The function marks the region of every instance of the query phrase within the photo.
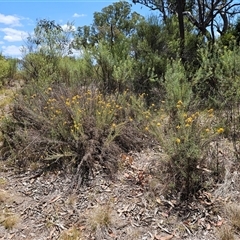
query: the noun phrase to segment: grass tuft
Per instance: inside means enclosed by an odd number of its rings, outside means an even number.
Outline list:
[[[91,230],[96,231],[98,227],[105,227],[111,224],[111,210],[109,205],[104,205],[102,206],[98,206],[92,210],[92,211],[88,217],[88,223],[91,229]]]
[[[8,229],[12,229],[19,221],[19,217],[17,215],[13,214],[13,215],[8,216],[4,219],[3,223],[2,223],[5,228]]]
[[[77,228],[73,226],[73,227],[70,228],[70,229],[63,231],[60,237],[60,240],[82,240],[83,238],[81,237],[81,233]]]
[[[231,205],[227,207],[227,211],[229,215],[231,221],[231,225],[234,226],[232,227],[239,231],[240,229],[240,206],[236,204],[231,204]]]
[[[219,232],[219,240],[235,240],[234,235],[232,229],[228,226],[223,226]]]

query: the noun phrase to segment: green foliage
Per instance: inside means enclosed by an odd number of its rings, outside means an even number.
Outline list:
[[[170,62],[167,67],[164,84],[166,91],[165,107],[166,111],[155,113],[150,122],[150,132],[154,135],[169,157],[169,173],[176,179],[170,184],[173,184],[175,190],[181,193],[181,199],[188,199],[196,192],[203,187],[204,177],[203,173],[199,168],[204,162],[203,157],[207,150],[207,144],[224,131],[222,127],[217,130],[215,119],[212,114],[212,110],[203,112],[192,112],[190,106],[192,99],[192,89],[191,85],[187,80],[185,70],[180,60]]]
[[[206,105],[209,105],[215,107],[226,107],[230,102],[237,101],[240,97],[238,89],[239,89],[239,75],[240,71],[239,66],[239,47],[235,46],[231,51],[227,46],[218,45],[216,44],[212,50],[205,48],[199,48],[199,54],[201,65],[195,73],[194,79],[195,89],[196,94],[200,99],[204,100]]]
[[[19,60],[14,58],[8,58],[7,60],[9,64],[9,68],[8,77],[11,79],[13,79],[17,77],[18,68],[18,64]]]
[[[8,77],[9,73],[10,64],[9,63],[1,54],[0,57],[0,79],[1,83],[0,83],[2,86],[4,78]]]
[[[238,46],[240,42],[240,17],[238,17],[236,21],[233,25],[227,32],[225,35],[221,36],[221,40],[223,43],[224,44],[228,46],[230,41],[231,42],[232,42],[233,38],[236,42]]]
[[[55,23],[55,21],[45,20],[47,19],[41,19],[43,20],[38,20],[36,26],[34,30],[34,34],[29,36],[27,40],[28,47],[27,51],[28,50],[31,52],[37,51],[44,54],[48,55],[50,59],[56,57],[62,56],[68,54],[70,50],[71,52],[70,39],[71,35],[73,32],[73,27],[71,23],[68,23],[66,29],[63,29],[60,25]]]
[[[131,6],[128,2],[124,1],[119,1],[107,7],[103,8],[101,12],[94,12],[94,18],[92,26],[87,26],[79,27],[75,36],[74,47],[78,49],[89,46],[94,46],[98,45],[99,41],[103,40],[109,44],[110,48],[117,43],[121,42],[125,37],[130,37],[133,33],[138,22],[144,18],[135,12],[131,12]]]
[[[61,58],[58,65],[58,76],[57,81],[63,83],[63,82],[70,86],[72,86],[82,84],[86,86],[87,86],[94,82],[95,73],[94,68],[93,62],[91,58],[91,57],[87,51],[83,51],[82,56],[83,54],[82,58],[76,58],[78,59],[66,57]]]
[[[173,59],[172,61],[168,63],[167,68],[164,79],[164,83],[163,84],[166,90],[166,102],[167,110],[170,114],[175,112],[177,108],[176,109],[176,104],[179,100],[183,102],[185,106],[189,106],[192,95],[191,85],[187,80],[186,73],[183,65],[180,59],[175,61]]]
[[[99,86],[103,91],[107,92],[111,91],[113,92],[117,89],[121,91],[126,82],[120,75],[120,69],[125,69],[127,71],[126,76],[131,76],[134,62],[130,55],[131,47],[131,37],[135,30],[137,23],[143,19],[141,16],[134,12],[132,14],[130,4],[124,1],[121,1],[113,4],[105,8],[100,12],[94,13],[94,20],[91,28],[87,26],[79,27],[73,43],[74,49],[84,49],[89,52],[96,63],[95,72],[96,70],[96,77],[98,78]],[[125,67],[129,64],[128,69]],[[129,85],[132,85],[129,80]]]
[[[48,61],[48,56],[44,55],[40,53],[30,53],[24,57],[23,62],[23,75],[26,82],[33,81],[38,81],[39,85],[43,85],[43,86],[49,82],[53,82],[57,79],[56,64],[54,68],[54,63],[50,61]]]
[[[60,168],[76,174],[72,184],[80,185],[93,173],[95,163],[102,166],[102,170],[112,174],[117,168],[117,159],[120,152],[143,148],[145,141],[157,140],[168,156],[169,173],[174,178],[173,182],[174,190],[180,192],[183,199],[187,199],[204,186],[204,175],[201,169],[205,162],[204,158],[210,142],[228,134],[234,136],[236,155],[239,155],[236,138],[239,133],[240,119],[238,110],[240,99],[240,50],[236,43],[223,47],[223,39],[209,49],[202,39],[195,34],[192,24],[185,22],[185,49],[181,60],[179,56],[178,25],[177,18],[173,16],[162,22],[155,15],[146,19],[131,10],[129,2],[119,1],[94,14],[93,25],[79,27],[77,33],[73,35],[73,27],[70,23],[68,29],[64,29],[53,21],[43,20],[38,21],[33,35],[28,38],[22,65],[23,74],[26,84],[16,96],[13,115],[2,124],[4,157],[9,157],[21,169],[33,166],[42,168],[42,171]],[[16,61],[0,58],[0,78],[16,75]],[[79,58],[69,57],[72,48],[82,53]],[[218,109],[215,117],[212,109],[208,110],[210,106]],[[73,41],[69,40],[74,36]]]
[[[207,2],[208,7],[208,11],[205,11],[206,3],[202,1],[171,1],[164,1],[142,0],[132,0],[133,3],[138,3],[144,5],[149,8],[153,10],[157,10],[161,19],[163,19],[165,25],[173,16],[178,14],[179,22],[177,28],[180,32],[185,31],[185,23],[193,25],[196,31],[203,36],[208,39],[209,43],[211,44],[215,42],[215,36],[216,30],[220,35],[224,35],[229,29],[231,27],[230,20],[235,17],[240,13],[234,9],[239,5],[232,1],[217,1],[211,4],[211,2]],[[182,34],[179,34],[178,38],[184,38]],[[184,23],[183,25],[182,18],[184,16]]]
[[[58,80],[58,67],[60,58],[70,53],[71,53],[71,43],[70,38],[73,31],[72,24],[67,24],[67,28],[65,30],[59,25],[54,23],[56,22],[43,19],[38,21],[36,26],[34,30],[34,34],[29,36],[27,39],[27,44],[25,48],[23,48],[24,57],[23,60],[23,65],[24,77],[27,82],[32,80],[39,81],[44,85],[44,82],[53,82]]]

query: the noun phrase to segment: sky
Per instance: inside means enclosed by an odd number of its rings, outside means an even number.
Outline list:
[[[108,6],[117,1],[105,0],[84,0],[64,0],[25,0],[0,0],[0,52],[5,56],[17,58],[22,58],[21,48],[26,44],[26,38],[31,34],[32,34],[37,21],[41,19],[53,20],[62,27],[66,26],[67,22],[73,22],[75,27],[89,25],[93,22],[93,12],[100,12],[103,8]],[[147,8],[138,4],[132,4],[132,10],[137,12],[146,17],[150,15],[151,11]]]

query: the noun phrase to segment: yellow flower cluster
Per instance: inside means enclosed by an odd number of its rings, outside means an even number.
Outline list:
[[[192,117],[188,117],[185,121],[185,123],[189,125],[193,122],[193,118]]]
[[[205,132],[209,133],[207,132],[210,132],[210,130],[211,129],[207,128],[206,127]]]
[[[177,145],[178,144],[182,143],[181,142],[181,141],[178,137],[176,140]]]
[[[148,119],[152,116],[151,115],[150,111],[147,111],[142,114],[144,114],[146,119]]]
[[[177,103],[176,107],[179,108],[181,108],[183,105],[183,103],[180,99]]]
[[[210,109],[207,111],[209,115],[209,117],[213,117],[214,115],[213,116],[214,109]]]
[[[217,131],[218,134],[222,134],[224,131],[224,129],[222,128],[218,128]]]

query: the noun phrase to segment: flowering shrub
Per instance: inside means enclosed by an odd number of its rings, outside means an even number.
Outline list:
[[[208,143],[215,139],[225,131],[222,127],[217,127],[216,120],[213,113],[213,109],[200,112],[197,111],[192,113],[186,110],[183,103],[180,99],[176,104],[175,120],[170,119],[169,116],[164,116],[162,111],[156,113],[150,124],[149,130],[155,137],[168,155],[170,160],[169,161],[170,172],[175,176],[173,184],[176,190],[181,192],[183,198],[187,198],[200,189],[203,181],[203,173],[199,170],[204,161],[204,156],[207,150]]]
[[[24,87],[22,94],[17,95],[13,111],[13,116],[4,127],[3,125],[5,142],[12,150],[13,155],[9,152],[10,156],[21,169],[33,165],[37,165],[45,170],[59,168],[67,169],[71,171],[77,168],[76,179],[75,183],[80,184],[91,174],[97,161],[108,173],[112,173],[117,170],[117,159],[121,152],[128,151],[142,145],[142,137],[136,138],[144,134],[139,129],[143,128],[148,113],[142,114],[146,112],[143,95],[135,96],[127,90],[120,94],[102,94],[96,87],[89,88],[80,86],[73,89],[60,84],[46,87],[40,86],[35,85],[34,89],[32,85]]]

